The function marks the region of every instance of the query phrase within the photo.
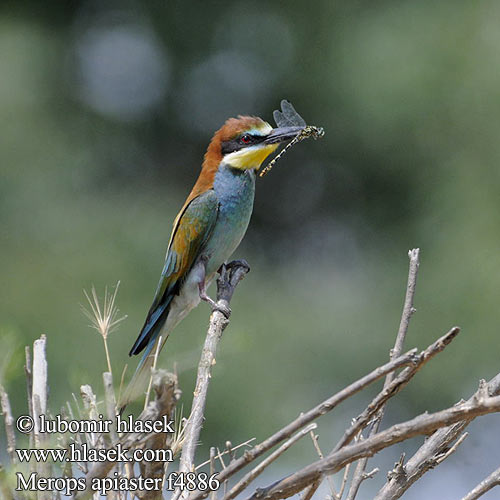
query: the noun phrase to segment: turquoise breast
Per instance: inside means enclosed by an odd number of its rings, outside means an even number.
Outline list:
[[[253,209],[255,190],[255,170],[239,170],[222,164],[217,171],[214,181],[213,188],[219,200],[219,211],[215,227],[203,253],[210,256],[206,270],[207,276],[217,271],[220,266],[231,256],[240,243],[248,227]]]

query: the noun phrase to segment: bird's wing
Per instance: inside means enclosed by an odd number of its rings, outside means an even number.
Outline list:
[[[137,354],[143,350],[150,341],[155,341],[168,313],[168,307],[174,296],[178,294],[180,287],[199,255],[202,248],[212,233],[218,214],[218,200],[214,190],[208,190],[188,202],[183,208],[175,220],[171,238],[167,251],[164,267],[160,278],[152,305],[149,311],[144,325],[129,354]]]

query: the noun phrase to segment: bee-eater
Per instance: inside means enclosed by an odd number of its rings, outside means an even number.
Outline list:
[[[162,347],[169,334],[182,319],[202,300],[207,302],[214,308],[217,304],[207,295],[206,290],[218,270],[237,248],[247,229],[253,209],[256,173],[265,159],[278,148],[279,144],[295,138],[305,127],[291,126],[274,128],[261,118],[249,116],[228,119],[214,135],[205,154],[200,175],[174,222],[164,265],[154,298],[143,327],[129,354],[134,355],[144,352],[125,399],[124,404],[138,396],[145,387],[156,351]],[[161,345],[156,345],[161,337]]]

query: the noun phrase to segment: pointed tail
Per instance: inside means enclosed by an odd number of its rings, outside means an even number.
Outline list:
[[[153,368],[157,354],[162,348],[169,335],[169,332],[162,332],[162,336],[155,336],[146,347],[141,359],[133,376],[122,396],[118,404],[119,413],[122,414],[126,406],[132,402],[142,397],[145,397],[149,387]]]

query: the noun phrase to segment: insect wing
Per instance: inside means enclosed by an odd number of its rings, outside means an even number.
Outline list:
[[[280,127],[287,127],[294,126],[305,127],[306,123],[303,119],[297,112],[294,108],[292,104],[286,100],[281,100],[281,111],[277,110],[273,111],[273,116],[277,126]]]

